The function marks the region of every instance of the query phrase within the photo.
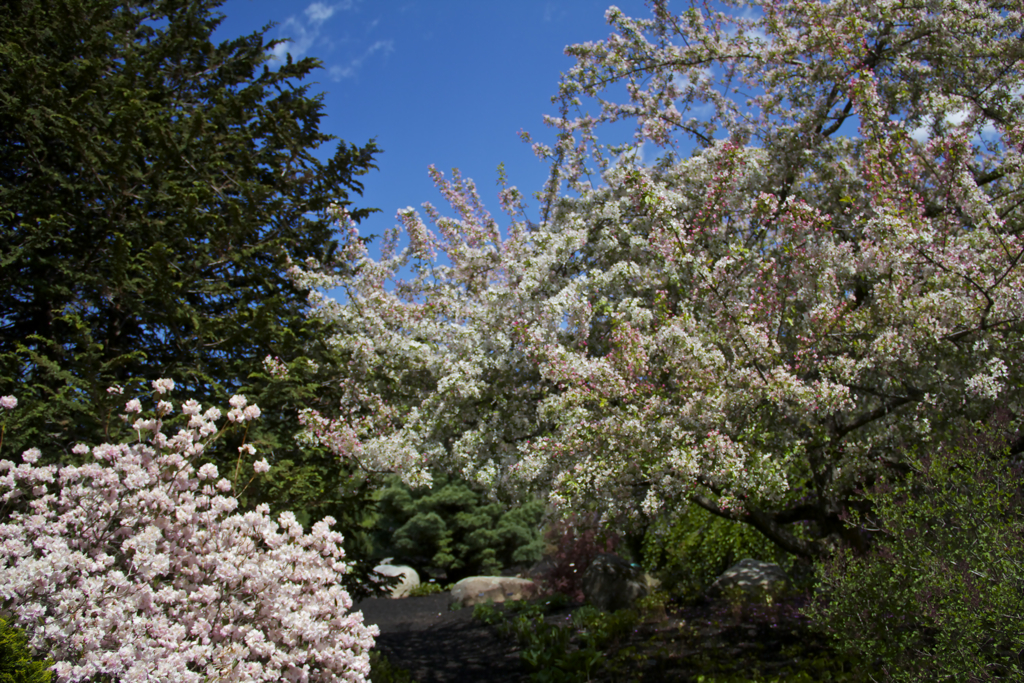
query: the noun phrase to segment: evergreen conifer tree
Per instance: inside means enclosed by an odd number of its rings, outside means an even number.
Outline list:
[[[380,151],[373,140],[358,146],[341,141],[326,162],[317,157],[318,149],[336,140],[320,130],[324,102],[302,83],[320,64],[312,58],[268,64],[273,46],[262,31],[215,44],[212,35],[222,20],[216,0],[14,0],[0,6],[0,394],[18,396],[19,409],[7,429],[2,457],[15,458],[27,447],[41,447],[45,459],[73,462],[72,445],[117,439],[119,407],[154,379],[167,376],[205,405],[224,405],[231,394],[244,393],[264,410],[259,433],[245,435],[274,466],[274,478],[251,486],[247,505],[258,499],[314,517],[332,513],[345,529],[344,505],[362,496],[334,455],[294,444],[298,408],[316,405],[316,368],[330,367],[334,356],[322,342],[330,330],[309,315],[305,292],[287,277],[290,264],[312,260],[337,273],[335,219],[340,208],[358,222],[374,210],[350,205]],[[234,470],[242,434],[235,434],[205,456]],[[282,380],[263,368],[268,355],[295,370]],[[123,395],[108,395],[110,385],[124,385]]]

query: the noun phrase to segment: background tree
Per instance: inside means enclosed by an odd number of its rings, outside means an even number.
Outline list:
[[[416,474],[433,461],[462,471],[502,491],[541,490],[562,509],[599,510],[624,520],[668,514],[687,502],[752,526],[788,552],[818,557],[842,536],[855,540],[841,519],[859,489],[884,473],[907,473],[907,451],[945,438],[961,419],[984,420],[1000,405],[1010,411],[1011,452],[1022,451],[1024,263],[1021,162],[1024,132],[1022,14],[999,3],[942,2],[915,6],[880,3],[743,3],[726,16],[696,5],[676,16],[655,1],[650,19],[636,21],[609,9],[613,33],[604,41],[570,47],[578,63],[562,79],[556,148],[536,147],[553,162],[538,225],[525,220],[521,194],[505,187],[500,198],[512,221],[504,236],[468,181],[436,179],[459,216],[454,220],[427,208],[433,230],[411,210],[402,215],[408,246],[375,260],[360,255],[358,272],[341,280],[351,304],[332,309],[335,318],[359,323],[345,341],[374,367],[398,357],[430,378],[410,403],[374,425],[343,418],[325,438],[343,455]],[[602,124],[634,119],[636,138],[598,142]],[[367,411],[388,397],[371,391],[357,401]],[[659,145],[665,151],[656,161],[643,161]]]
[[[335,137],[319,131],[323,102],[300,83],[319,65],[315,59],[290,60],[271,69],[265,30],[215,45],[211,36],[220,22],[219,1],[16,0],[0,8],[0,391],[18,396],[22,410],[6,437],[9,450],[42,447],[46,458],[74,459],[69,449],[77,441],[97,442],[114,436],[119,424],[108,417],[149,380],[167,376],[204,404],[222,404],[233,393],[244,392],[264,410],[265,425],[246,437],[277,467],[276,487],[250,493],[250,503],[262,500],[308,517],[331,513],[345,524],[344,498],[363,494],[339,491],[350,475],[325,450],[299,449],[294,442],[298,406],[317,405],[318,369],[333,363],[323,320],[308,318],[305,294],[286,276],[289,264],[314,259],[329,272],[338,267],[337,240],[328,208],[348,212],[358,221],[372,210],[349,206],[379,151],[373,141],[359,147],[341,141],[328,161],[319,161],[316,151]],[[223,451],[207,454],[226,468],[235,466],[238,433]],[[292,373],[283,380],[263,367],[267,356]],[[126,395],[107,396],[107,386],[125,384]]]
[[[529,566],[541,559],[544,546],[540,531],[540,524],[545,511],[545,501],[535,498],[508,510],[500,503],[488,502],[485,493],[460,480],[442,475],[435,478],[431,488],[411,489],[395,477],[380,493],[379,515],[374,530],[376,556],[396,558],[396,563],[407,564],[436,575],[443,575],[446,582],[453,582],[468,576],[496,575],[509,566]]]

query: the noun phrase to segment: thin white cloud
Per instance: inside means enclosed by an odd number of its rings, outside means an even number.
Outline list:
[[[330,6],[320,2],[314,2],[306,8],[304,13],[308,17],[310,21],[316,24],[320,24],[330,18],[336,10],[338,6]]]
[[[390,54],[394,49],[393,40],[381,40],[376,42],[365,50],[363,54],[352,60],[346,66],[333,66],[328,69],[329,73],[335,81],[354,76],[366,60],[374,54],[381,51],[385,55]]]
[[[297,59],[307,52],[316,40],[316,36],[319,32],[314,28],[310,29],[298,19],[290,15],[281,26],[280,32],[289,37],[273,48],[273,60],[284,61],[287,55],[291,54],[293,59]]]
[[[934,121],[934,117],[929,115],[923,120],[921,125],[915,128],[910,131],[910,137],[916,141],[923,144],[927,142],[932,136]],[[966,122],[970,115],[970,111],[966,108],[947,113],[944,117],[944,121],[948,127],[959,127]],[[980,130],[974,134],[978,137],[983,137],[992,135],[997,133],[997,130],[991,121],[986,121]]]
[[[344,0],[333,4],[317,1],[308,5],[301,15],[292,15],[284,21],[279,29],[280,33],[287,36],[284,42],[275,47],[272,53],[272,59],[279,61],[284,61],[287,54],[291,54],[293,59],[298,59],[305,55],[318,40],[322,24],[332,17],[336,12],[349,10],[353,8],[354,4],[353,0]]]
[[[287,39],[275,46],[272,52],[272,59],[279,61],[285,61],[287,54],[291,54],[293,59],[301,58],[311,47],[317,36],[317,32],[307,29],[305,25],[293,17],[289,17],[281,26],[281,31],[288,35]]]
[[[334,3],[317,0],[308,5],[300,14],[291,16],[283,21],[279,30],[280,35],[287,36],[272,52],[272,59],[276,61],[284,61],[290,53],[293,59],[301,58],[316,46],[319,52],[331,52],[335,47],[335,42],[330,37],[330,29],[325,26],[337,13],[355,9],[359,0],[340,0]],[[378,40],[371,45],[359,56],[351,60],[345,65],[328,66],[328,73],[335,81],[354,76],[368,58],[377,53],[389,54],[394,48],[392,40]],[[378,24],[380,20],[373,20],[364,31],[372,31]],[[324,58],[324,54],[318,54],[319,57]],[[323,36],[321,29],[325,29]],[[341,42],[350,42],[346,39]]]

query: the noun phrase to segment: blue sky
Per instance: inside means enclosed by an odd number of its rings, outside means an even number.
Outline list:
[[[563,52],[568,44],[605,39],[611,31],[603,18],[608,5],[617,4],[628,16],[647,17],[650,13],[641,0],[554,2],[547,0],[520,0],[514,3],[477,0],[345,0],[287,3],[276,0],[228,0],[219,9],[226,17],[214,39],[222,40],[250,33],[273,21],[277,24],[267,36],[292,40],[286,48],[294,55],[320,58],[325,68],[315,73],[313,90],[325,93],[325,116],[320,129],[359,145],[374,137],[384,152],[378,159],[379,170],[364,177],[365,189],[361,205],[382,209],[360,226],[361,235],[380,234],[394,225],[396,210],[430,201],[445,213],[448,208],[426,173],[431,163],[447,174],[453,166],[475,181],[484,203],[502,224],[497,199],[497,165],[504,162],[510,182],[528,196],[541,187],[548,168],[517,135],[523,129],[546,142],[554,141],[541,116],[558,113],[549,98],[556,93],[560,74],[574,64]]]

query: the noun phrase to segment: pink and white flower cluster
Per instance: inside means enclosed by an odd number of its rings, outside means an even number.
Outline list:
[[[376,626],[367,626],[338,582],[347,571],[340,534],[331,530],[334,520],[326,517],[307,533],[289,511],[272,521],[264,504],[249,512],[238,511],[231,484],[209,462],[196,469],[195,461],[218,432],[219,411],[188,400],[182,406],[188,424],[170,436],[161,418],[174,408],[163,398],[155,412],[134,421],[140,437],[136,443],[73,447],[79,456],[92,455],[93,461],[80,466],[38,466],[39,449],[26,450],[19,463],[0,460],[0,497],[8,513],[0,527],[0,596],[5,610],[27,632],[31,646],[53,658],[58,681],[82,681],[105,675],[120,681],[367,681]],[[234,421],[255,420],[260,411],[239,395],[231,400]],[[153,387],[160,396],[173,390],[173,381],[160,379]],[[125,408],[133,417],[143,411],[134,399]],[[270,469],[263,459],[254,466],[258,473]],[[4,396],[3,408],[14,408],[14,400]]]

